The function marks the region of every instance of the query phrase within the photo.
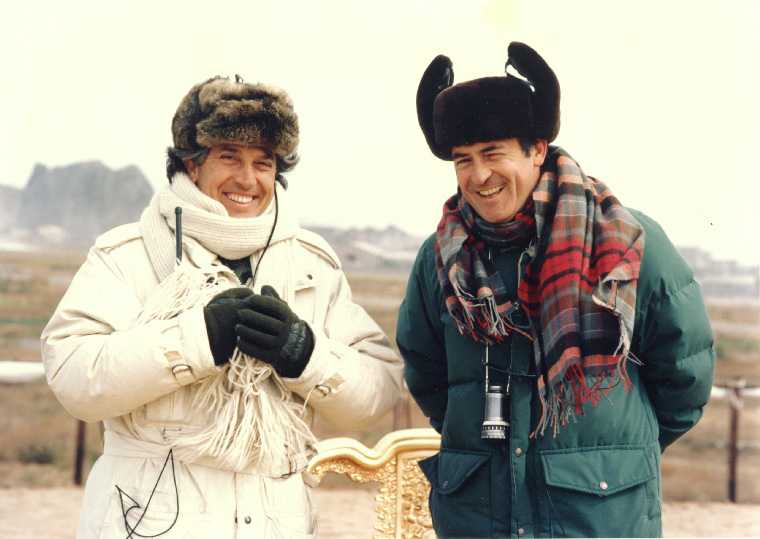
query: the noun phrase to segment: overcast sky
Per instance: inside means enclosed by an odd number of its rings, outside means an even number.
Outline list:
[[[51,168],[96,159],[115,169],[135,163],[156,189],[164,184],[165,147],[171,143],[170,122],[178,103],[193,84],[217,74],[280,85],[290,93],[301,123],[300,164],[290,175],[290,201],[298,207],[303,224],[384,228],[392,224],[419,236],[434,232],[444,202],[456,189],[453,167],[431,155],[416,122],[415,93],[421,74],[436,54],[447,54],[454,62],[455,82],[502,74],[509,41],[523,41],[537,50],[557,73],[562,90],[562,128],[556,142],[572,154],[589,174],[604,180],[624,203],[657,218],[677,245],[702,247],[719,257],[760,264],[760,163],[760,2],[749,0],[566,1],[558,0],[442,1],[420,0],[272,2],[181,1],[123,2],[10,2],[0,0],[0,48],[4,55],[0,78],[0,149],[3,161],[0,183],[23,188],[37,162]]]

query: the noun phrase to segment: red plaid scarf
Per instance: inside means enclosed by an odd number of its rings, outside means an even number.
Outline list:
[[[636,287],[644,244],[644,230],[603,183],[585,175],[578,164],[560,148],[551,147],[542,175],[532,199],[510,224],[494,226],[480,219],[458,193],[445,204],[436,240],[436,266],[449,313],[462,333],[468,333],[477,341],[489,344],[501,340],[513,330],[523,332],[518,324],[512,323],[513,313],[522,306],[529,319],[539,379],[537,388],[545,411],[536,431],[543,433],[550,424],[555,431],[573,414],[582,414],[584,402],[591,401],[595,406],[604,395],[621,380],[628,391],[630,386],[625,366],[628,357],[635,313]],[[486,243],[502,248],[527,244],[535,238],[538,246],[537,254],[528,266],[518,289],[518,302],[508,301],[500,275],[486,256]]]

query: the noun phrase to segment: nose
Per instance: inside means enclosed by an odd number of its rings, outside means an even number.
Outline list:
[[[255,186],[257,182],[256,173],[252,166],[244,166],[246,167],[241,167],[237,176],[236,179],[241,188],[249,189]]]
[[[484,163],[478,160],[474,160],[473,164],[472,173],[472,182],[478,185],[483,185],[490,177],[492,173],[491,169]]]

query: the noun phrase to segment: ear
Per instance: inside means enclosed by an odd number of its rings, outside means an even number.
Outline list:
[[[199,167],[194,161],[190,160],[184,160],[183,163],[187,170],[189,179],[193,182],[197,184],[198,180],[199,172]]]
[[[533,162],[535,167],[541,167],[545,161],[547,150],[548,145],[547,140],[543,139],[538,139],[535,144],[532,148],[533,156]]]

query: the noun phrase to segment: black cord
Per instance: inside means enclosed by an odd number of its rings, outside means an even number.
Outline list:
[[[125,539],[132,539],[134,536],[146,538],[154,538],[164,534],[171,530],[178,520],[179,510],[179,496],[173,456],[173,451],[170,449],[166,459],[160,472],[149,498],[141,515],[133,527],[128,522],[128,515],[131,510],[140,508],[139,503],[126,493],[116,484],[116,488],[119,493],[125,527],[128,534]],[[158,486],[158,484],[170,459],[172,466],[172,474],[175,491],[176,501],[176,511],[174,519],[170,526],[165,530],[153,535],[145,535],[141,534],[136,531],[146,513]],[[134,505],[125,510],[124,497],[126,496]]]
[[[275,207],[275,216],[273,225],[266,243],[255,269],[253,275],[251,283],[252,286],[255,285],[255,281],[257,273],[262,261],[265,254],[270,244],[278,221],[279,207],[277,192],[276,187],[274,191]]]

